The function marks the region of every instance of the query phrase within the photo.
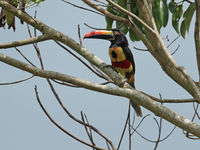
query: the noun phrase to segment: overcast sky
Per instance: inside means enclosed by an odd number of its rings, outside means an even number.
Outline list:
[[[26,82],[7,86],[0,86],[0,149],[5,150],[25,150],[46,149],[50,150],[57,149],[61,150],[72,149],[79,149],[83,150],[89,148],[73,139],[65,134],[52,124],[45,115],[36,100],[33,86],[37,85],[41,100],[48,111],[56,121],[66,129],[84,140],[89,141],[83,127],[72,121],[64,112],[58,104],[50,90],[46,80],[36,77]],[[128,99],[103,94],[79,88],[77,89],[54,84],[57,91],[66,107],[79,119],[81,110],[87,115],[89,122],[97,128],[104,134],[111,139],[116,146],[119,140],[127,115]],[[37,17],[39,20],[53,28],[66,34],[78,42],[78,23],[80,26],[82,36],[91,30],[83,24],[86,23],[94,27],[103,28],[106,26],[104,17],[73,7],[59,0],[50,1],[46,1],[38,7],[28,8],[27,12],[34,16],[34,11],[37,10]],[[140,48],[145,48],[141,42],[132,43],[129,39],[130,48],[133,52],[136,64],[136,88],[157,97],[161,94],[163,98],[190,98],[190,95],[173,81],[164,73],[159,65],[149,53],[135,50],[133,46]],[[78,61],[52,41],[44,42],[38,44],[43,58],[45,68],[51,70],[60,72],[99,83],[104,82],[93,74]],[[180,37],[169,49],[172,53],[180,43],[180,49],[172,56],[180,65],[185,67],[186,71],[191,75],[194,80],[198,80],[195,52],[193,38],[193,30],[194,24],[192,24],[190,30],[190,35],[187,34],[185,41]],[[173,134],[166,140],[159,144],[158,150],[179,149],[186,150],[190,149],[194,150],[199,148],[199,141],[190,140],[184,137],[181,129],[176,128]],[[108,53],[109,42],[98,40],[83,40],[83,46],[107,63],[110,64]],[[16,18],[16,31],[0,29],[0,43],[25,39],[29,37],[26,24],[21,25]],[[143,123],[138,130],[144,136],[152,140],[157,140],[158,130],[154,117],[158,119],[155,115],[142,107],[143,115],[151,114]],[[31,75],[2,63],[0,63],[0,68],[1,72],[0,83],[20,80]],[[190,119],[193,114],[192,104],[164,104],[174,111]],[[132,138],[133,150],[146,149],[153,149],[155,145],[146,141],[136,134]],[[32,46],[18,47],[35,65],[39,66],[39,62],[37,58],[36,53]],[[164,40],[167,46],[177,35],[172,28],[165,28],[161,34],[163,38],[168,35],[170,42]],[[161,137],[165,137],[170,132],[174,126],[163,120],[163,128]],[[0,51],[9,56],[25,61],[14,49],[9,49],[5,50]],[[106,148],[105,142],[96,136],[97,146]],[[121,148],[128,149],[126,137]],[[135,125],[139,123],[142,118],[136,118]],[[86,6],[79,1],[71,1],[77,4]]]

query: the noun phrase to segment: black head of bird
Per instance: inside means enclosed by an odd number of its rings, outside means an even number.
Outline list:
[[[84,36],[84,40],[86,38],[101,39],[108,40],[111,42],[111,46],[109,47],[113,46],[111,47],[115,46],[128,47],[128,42],[124,34],[118,30],[117,29],[113,29],[111,30],[96,30],[88,33]]]

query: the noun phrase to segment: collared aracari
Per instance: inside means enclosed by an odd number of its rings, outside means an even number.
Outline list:
[[[135,64],[133,56],[128,46],[128,42],[124,34],[118,30],[117,29],[114,29],[110,30],[96,30],[88,33],[84,36],[84,40],[86,38],[103,39],[108,40],[112,43],[111,44],[109,48],[109,55],[111,60],[112,66],[112,67],[124,77],[127,79],[129,84],[134,88],[135,88],[135,83],[134,85],[135,77]],[[142,115],[141,107],[137,104],[131,101],[131,103],[137,115],[141,117]]]

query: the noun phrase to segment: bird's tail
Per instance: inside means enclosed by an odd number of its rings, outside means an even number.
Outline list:
[[[137,116],[140,117],[142,117],[142,112],[141,107],[137,104],[130,100],[131,104],[135,111]]]

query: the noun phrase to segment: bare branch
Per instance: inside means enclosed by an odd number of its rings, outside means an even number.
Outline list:
[[[112,150],[115,150],[115,148],[111,140],[110,140],[105,136],[97,129],[93,126],[87,123],[85,123],[82,121],[74,117],[63,104],[61,100],[55,90],[55,89],[51,83],[49,79],[47,79],[47,81],[51,89],[51,90],[53,93],[56,99],[60,105],[69,117],[80,124],[84,125],[85,126],[90,128],[98,134],[108,142],[112,148]]]
[[[109,94],[118,95],[130,98],[135,102],[143,106],[157,115],[163,118],[185,130],[194,134],[195,135],[200,137],[200,126],[192,122],[184,117],[179,115],[167,108],[154,101],[147,96],[136,90],[126,89],[113,87],[105,88],[108,86],[95,84],[87,81],[80,80],[76,78],[59,73],[50,71],[42,70],[21,62],[17,60],[2,54],[0,54],[0,61],[1,61],[20,69],[31,73],[35,75],[47,78],[56,79],[74,84],[93,90],[107,93]],[[116,84],[120,86],[125,84],[125,87],[131,87],[127,85],[129,84],[124,83],[122,77],[111,69],[105,67],[105,63],[95,56],[85,48],[82,47],[76,42],[67,36],[51,28],[39,21],[33,18],[19,10],[18,10],[3,0],[0,0],[0,6],[8,10],[15,15],[42,32],[42,33],[47,35],[54,39],[64,43],[73,49],[101,70],[108,75],[114,80]],[[182,86],[196,99],[200,99],[199,89],[192,79],[188,77],[186,72],[179,66],[176,63],[173,59],[169,54],[162,40],[159,35],[154,36],[149,34],[150,38],[148,39],[155,41],[160,41],[158,42],[154,42],[155,44],[152,50],[153,54],[158,61],[166,72],[177,82]],[[126,19],[120,18],[123,23],[129,24]],[[101,11],[107,13],[104,9],[100,8]],[[110,17],[114,16],[115,15],[111,15]]]
[[[92,83],[88,81],[83,80],[67,75],[56,72],[44,70],[39,69],[30,65],[24,63],[20,61],[2,54],[0,54],[0,61],[30,73],[34,74],[35,76],[39,76],[44,78],[55,79],[62,81],[71,83],[91,90],[96,91],[103,92],[108,94],[121,96],[126,97],[130,99],[132,99],[138,104],[143,106],[157,115],[165,119],[179,127],[199,137],[200,137],[200,126],[186,118],[174,112],[158,103],[154,101],[149,97],[138,91],[133,89],[121,88],[114,87]]]
[[[92,145],[96,146],[96,145],[93,139],[92,132],[92,130],[89,126],[89,131],[88,128],[86,125],[84,125],[86,132],[92,144]],[[84,123],[89,125],[89,122],[86,115],[84,113],[84,116],[82,110],[81,112],[81,116],[82,120]],[[86,122],[85,120],[86,118]],[[84,118],[85,118],[85,119],[84,120]]]
[[[96,11],[94,11],[90,9],[80,6],[74,4],[65,0],[60,0],[62,1],[73,6],[73,7],[77,7],[77,8],[85,10],[90,12],[95,13],[99,15],[104,16],[102,14]]]
[[[82,88],[79,86],[75,85],[64,82],[62,82],[52,79],[53,82],[63,85],[76,88]]]
[[[0,83],[0,85],[6,85],[17,84],[28,80],[33,78],[35,76],[33,75],[29,77],[24,79],[12,82],[2,83]]]
[[[168,49],[180,36],[179,34],[174,40],[173,39],[171,43],[170,41],[170,45],[169,43],[167,47]]]
[[[123,130],[118,144],[117,149],[118,150],[119,150],[120,147],[125,133],[127,126],[128,122],[130,118],[129,119],[130,113],[130,108],[128,105],[128,110],[127,117]],[[130,102],[129,101],[129,103],[130,103]]]
[[[15,49],[27,62],[33,66],[36,67],[24,54],[17,48],[15,46]]]
[[[74,57],[77,59],[90,70],[99,77],[100,77],[108,81],[110,81],[110,79],[106,76],[101,73],[99,72],[101,71],[97,71],[95,68],[95,70],[91,67],[79,57],[68,49],[68,48],[59,43],[60,42],[55,41],[56,43],[57,44],[69,53]]]
[[[158,138],[155,145],[154,150],[156,150],[160,141],[161,136],[162,124],[162,118],[160,118],[160,123],[158,124],[157,120],[154,118],[156,120],[158,127],[159,131],[158,136]]]
[[[39,97],[37,89],[37,86],[35,86],[35,92],[37,100],[39,104],[43,111],[52,123],[56,126],[62,131],[74,139],[82,143],[83,144],[96,149],[99,150],[104,150],[104,149],[94,146],[80,139],[73,135],[58,124],[53,119],[46,110],[42,104]]]
[[[0,49],[12,48],[13,47],[22,46],[34,43],[39,42],[45,41],[50,39],[50,37],[44,34],[45,35],[42,35],[35,37],[23,40],[10,42],[6,43],[4,43],[0,44]]]

